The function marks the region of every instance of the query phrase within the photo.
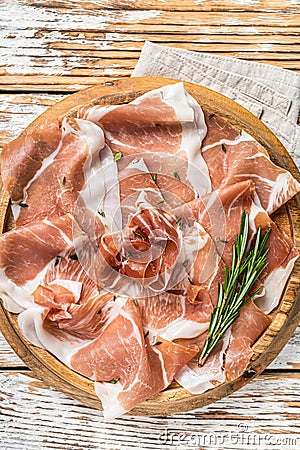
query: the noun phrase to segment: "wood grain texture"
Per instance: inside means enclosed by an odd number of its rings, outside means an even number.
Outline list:
[[[83,450],[156,449],[163,450],[167,449],[184,450],[190,449],[255,450],[279,449],[296,450],[300,446],[299,427],[300,400],[299,391],[300,374],[264,374],[234,394],[213,404],[196,411],[164,418],[126,417],[114,420],[114,424],[105,422],[100,411],[85,407],[57,391],[47,388],[45,384],[34,379],[30,373],[0,372],[0,417],[1,449],[17,450]]]
[[[16,316],[7,312],[2,308],[0,312],[0,324],[4,335],[20,357],[46,382],[88,405],[94,407],[100,407],[99,401],[94,392],[93,385],[90,381],[67,368],[48,353],[28,343],[18,329]],[[226,118],[229,122],[247,131],[266,147],[274,161],[278,164],[285,167],[299,178],[299,174],[290,157],[275,136],[255,117],[242,107],[221,95],[209,90],[186,82],[185,87],[202,106],[207,108]],[[175,81],[170,80],[144,77],[140,78],[117,80],[108,85],[102,84],[74,94],[55,104],[31,124],[25,131],[29,131],[43,120],[49,118],[75,114],[79,106],[86,103],[101,104],[114,104],[125,103],[150,90]],[[290,337],[295,329],[300,318],[300,305],[295,301],[299,287],[299,264],[296,263],[278,310],[274,312],[271,324],[254,346],[254,356],[251,366],[257,374],[262,372],[265,368],[276,356]],[[193,409],[215,401],[227,395],[247,383],[249,379],[243,376],[235,381],[219,386],[208,392],[200,395],[192,395],[174,383],[168,389],[134,409],[131,413],[139,415],[164,415]],[[276,220],[293,239],[297,247],[300,248],[299,206],[296,197],[276,213]],[[3,206],[7,200],[3,191],[1,197]],[[6,208],[2,208],[2,222],[6,213]],[[4,222],[3,230],[7,229]]]
[[[271,64],[299,71],[300,46],[299,39],[300,9],[297,1],[290,0],[276,1],[201,1],[123,0],[82,1],[68,0],[50,1],[2,0],[0,20],[0,90],[57,90],[72,91],[110,79],[129,76],[136,64],[144,41],[147,40],[197,51],[207,52]]]

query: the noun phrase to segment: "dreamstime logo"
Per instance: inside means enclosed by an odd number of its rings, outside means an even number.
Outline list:
[[[190,433],[178,432],[167,429],[157,437],[160,444],[167,444],[173,446],[177,449],[198,448],[201,446],[205,446],[205,448],[221,448],[224,446],[229,447],[238,445],[243,447],[244,449],[263,448],[286,448],[290,450],[299,448],[299,438],[293,438],[277,434],[265,433],[258,433],[250,430],[246,423],[241,422],[237,425],[236,430],[231,430],[228,432],[218,432]]]
[[[76,253],[81,264],[89,276],[106,290],[115,294],[136,297],[148,297],[177,287],[186,277],[197,261],[199,250],[207,245],[208,249],[206,261],[201,260],[196,270],[202,282],[209,278],[215,268],[215,264],[210,264],[215,248],[206,232],[198,223],[204,216],[209,224],[211,236],[225,236],[225,216],[221,202],[215,192],[196,200],[192,186],[187,177],[189,164],[184,160],[174,156],[149,153],[123,157],[116,164],[109,149],[106,148],[99,153],[101,157],[85,187],[81,192],[75,205],[73,233]],[[224,249],[224,241],[219,238],[219,254]],[[198,169],[197,176],[200,181],[205,175]],[[196,169],[192,170],[195,178]]]

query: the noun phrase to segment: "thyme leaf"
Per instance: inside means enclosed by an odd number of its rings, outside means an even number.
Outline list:
[[[116,162],[121,159],[122,155],[122,152],[118,151],[120,152],[115,153],[114,158],[113,157],[114,162]]]
[[[134,230],[133,233],[135,235],[139,237],[140,237],[144,242],[145,238],[140,232]]]

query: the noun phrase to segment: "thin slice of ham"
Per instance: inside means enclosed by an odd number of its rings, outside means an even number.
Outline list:
[[[126,105],[82,107],[76,119],[47,121],[11,143],[4,150],[1,163],[5,187],[11,195],[18,228],[0,237],[0,293],[8,310],[19,313],[19,326],[25,337],[34,344],[46,349],[70,368],[95,382],[95,390],[102,402],[106,419],[118,417],[167,387],[174,378],[192,393],[200,393],[241,375],[249,363],[252,353],[252,345],[271,322],[266,314],[276,307],[287,279],[298,254],[291,240],[281,232],[268,215],[295,194],[299,187],[290,174],[272,163],[264,149],[250,136],[219,117],[205,112],[185,90],[182,82],[149,92]],[[250,222],[250,249],[256,230],[261,226],[264,233],[270,228],[268,266],[260,280],[265,289],[255,301],[243,307],[240,315],[208,358],[202,368],[198,366],[199,353],[205,341],[212,311],[217,299],[218,284],[224,282],[224,267],[231,264],[232,246],[239,231],[242,211],[248,211]]]
[[[23,333],[31,342],[48,350],[74,370],[95,381],[95,389],[103,404],[105,418],[111,420],[130,410],[145,400],[157,394],[171,383],[175,375],[198,351],[198,346],[193,344],[183,346],[158,337],[155,342],[151,342],[144,334],[141,311],[138,304],[132,299],[118,296],[113,299],[111,294],[105,294],[99,297],[88,299],[82,304],[75,304],[73,300],[65,309],[66,303],[59,305],[55,301],[63,298],[52,292],[48,297],[48,305],[45,299],[47,292],[41,290],[36,295],[36,304],[19,315],[19,324]]]
[[[188,205],[193,212],[196,219],[200,221],[206,231],[210,234],[216,245],[218,252],[227,265],[231,265],[232,246],[235,242],[236,236],[239,232],[242,212],[245,211],[249,213],[250,236],[250,244],[255,233],[260,226],[264,234],[268,229],[272,229],[267,246],[270,249],[267,258],[268,265],[260,278],[261,281],[264,285],[264,290],[261,297],[257,298],[257,304],[262,308],[265,313],[271,312],[277,305],[294,264],[299,255],[297,250],[292,240],[284,233],[279,228],[270,218],[267,213],[261,206],[257,197],[254,183],[250,179],[233,185],[223,187],[204,197],[194,200]]]
[[[40,156],[39,165],[32,166],[36,172],[31,171],[31,178],[20,173],[15,182],[16,186],[22,186],[23,193],[20,201],[19,196],[12,196],[12,208],[17,226],[43,219],[66,214],[73,211],[79,193],[84,187],[95,164],[95,158],[99,161],[99,152],[104,146],[104,136],[102,130],[93,123],[80,119],[64,119],[62,123],[60,139],[57,143],[54,136],[53,140],[57,145],[55,149],[49,147],[45,157]],[[21,147],[27,145],[27,141],[31,141],[30,136],[23,136],[23,142],[20,138],[6,149],[2,163],[4,170]],[[39,130],[33,130],[33,136],[38,136]],[[9,189],[11,181],[5,183]]]
[[[175,380],[183,387],[193,394],[200,394],[226,381],[226,375],[223,367],[224,355],[229,342],[230,330],[227,330],[222,341],[218,343],[209,356],[203,366],[198,366],[199,354],[198,354],[185,366],[179,371],[175,377]],[[206,339],[207,333],[205,333],[196,341],[200,346],[202,348]]]
[[[265,314],[252,302],[250,302],[242,307],[240,314],[231,327],[226,332],[223,339],[213,350],[205,362],[203,366],[198,366],[199,354],[194,357],[186,366],[181,369],[175,377],[176,381],[193,394],[200,394],[222,383],[236,379],[244,373],[250,362],[253,353],[252,346],[255,342],[271,323],[271,319]],[[191,341],[196,342],[202,349],[208,333],[203,333],[198,339]],[[183,345],[184,343],[181,339],[179,342]]]
[[[178,339],[190,339],[198,336],[207,330],[209,323],[211,314],[213,310],[213,305],[208,301],[191,304],[188,300],[185,295],[176,294],[168,292],[160,295],[139,300],[142,309],[143,321],[143,325],[151,340],[159,336],[170,341]]]
[[[247,133],[236,128],[228,124],[226,120],[215,114],[209,119],[210,115],[206,112],[207,134],[203,142],[202,153],[208,167],[213,189],[220,188],[246,180],[252,180],[255,185],[257,194],[260,200],[262,207],[270,214],[279,208],[297,193],[300,189],[300,185],[290,172],[276,165],[271,161],[268,153],[265,148]]]
[[[265,314],[252,302],[251,302],[242,307],[240,314],[231,327],[229,343],[225,355],[225,362],[224,366],[227,379],[232,380],[237,378],[243,374],[247,367],[253,354],[252,346],[255,342],[271,323],[271,319]]]
[[[143,401],[158,393],[169,385],[178,371],[197,353],[198,347],[194,345],[184,346],[170,342],[158,337],[155,343],[151,344],[148,338],[144,339],[144,333],[139,306],[131,299],[116,299],[118,312],[105,327],[100,337],[77,351],[72,357],[71,364],[74,369],[91,379],[96,381],[96,391],[103,403],[105,417],[110,420],[128,411]]]
[[[33,300],[32,294],[40,282],[50,262],[56,259],[56,257],[68,249],[72,244],[72,229],[73,221],[71,215],[67,215],[59,217],[53,218],[51,222],[46,219],[42,221],[32,223],[22,227],[17,228],[0,236],[0,288],[1,296],[7,309],[12,312],[19,312],[32,304]]]
[[[4,147],[1,156],[1,175],[4,186],[11,197],[13,202],[19,202],[23,200],[24,194],[23,190],[33,177],[36,172],[42,167],[43,160],[49,157],[56,149],[61,141],[62,133],[60,121],[56,119],[44,121],[38,126],[20,136],[8,144]]]
[[[197,194],[203,194],[211,191],[211,185],[207,168],[201,153],[201,145],[207,131],[203,113],[201,108],[195,100],[186,92],[182,83],[177,83],[148,92],[126,105],[114,105],[109,107],[97,106],[84,107],[79,112],[78,116],[93,121],[103,128],[106,140],[109,145],[114,152],[121,152],[124,156],[133,154],[137,152],[167,153],[182,159],[187,162],[185,169],[185,177]],[[151,172],[155,172],[151,167],[149,167]]]

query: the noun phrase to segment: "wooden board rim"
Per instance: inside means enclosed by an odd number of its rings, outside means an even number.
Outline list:
[[[297,276],[300,272],[300,263],[298,259],[290,277],[279,307],[270,326],[254,345],[254,351],[257,358],[250,364],[253,371],[248,378],[244,376],[199,395],[190,394],[182,388],[173,385],[153,399],[148,400],[131,411],[130,415],[167,415],[179,412],[188,411],[211,403],[238,389],[264,370],[282,349],[291,336],[300,320],[300,280]],[[91,407],[101,408],[101,404],[94,392],[93,383],[65,366],[49,353],[32,345],[22,336],[17,324],[16,315],[6,312],[1,303],[0,312],[0,328],[8,342],[24,362],[33,370],[36,375],[50,385],[55,387],[77,400]],[[248,132],[263,145],[267,148],[273,161],[277,164],[286,168],[299,180],[300,174],[291,158],[277,138],[263,123],[244,108],[226,97],[206,88],[189,83],[184,82],[185,88],[204,106],[212,108],[216,112],[227,117],[231,122]],[[162,78],[142,77],[144,78],[125,78],[94,86],[75,93],[51,107],[35,120],[24,132],[28,132],[44,118],[61,117],[67,114],[72,115],[80,104],[85,104],[93,101],[105,104],[122,103],[129,101],[147,91],[167,84],[174,83],[179,81]],[[285,206],[290,222],[290,229],[296,245],[300,250],[300,226],[295,225],[300,223],[299,204],[299,194]],[[8,198],[1,183],[0,190],[0,223],[3,231],[5,231]],[[287,296],[292,296],[293,301],[286,302]]]

